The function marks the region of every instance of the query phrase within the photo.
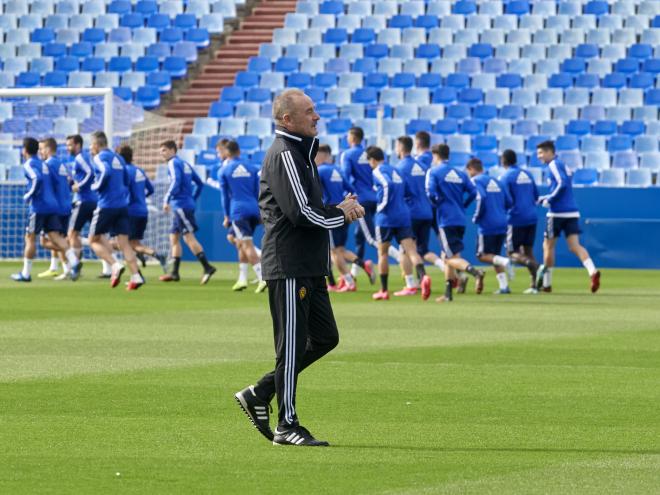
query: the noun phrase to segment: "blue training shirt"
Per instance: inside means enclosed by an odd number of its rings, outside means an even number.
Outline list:
[[[478,227],[479,234],[486,235],[506,234],[507,230],[507,212],[512,204],[511,199],[504,185],[495,178],[482,173],[472,179],[477,191],[475,213],[474,211],[473,221]]]
[[[24,174],[27,180],[27,190],[23,198],[30,206],[30,213],[41,214],[58,214],[58,204],[48,166],[36,157],[31,157],[23,164]]]
[[[170,181],[170,185],[164,198],[164,204],[170,204],[172,209],[194,210],[197,199],[201,193],[204,184],[191,165],[174,155],[168,162],[168,174]]]
[[[373,175],[372,170],[367,160],[363,146],[357,145],[347,150],[342,154],[341,163],[341,169],[344,175],[353,187],[358,197],[358,201],[362,203],[369,202],[377,202],[376,194],[373,189]]]
[[[231,158],[218,170],[218,180],[222,194],[224,213],[233,222],[243,219],[261,216],[260,215],[258,204],[259,186],[259,169],[257,166],[245,163],[239,158]]]
[[[430,167],[410,156],[406,156],[400,160],[396,166],[396,169],[406,182],[408,189],[408,193],[406,197],[406,201],[409,207],[410,213],[412,220],[432,220],[433,216],[432,206],[426,194],[425,190],[426,176]]]
[[[537,217],[536,206],[539,194],[538,190],[533,178],[529,172],[515,165],[508,168],[501,181],[511,198],[512,205],[508,213],[508,225],[519,227],[533,225],[537,224]]]
[[[339,167],[330,163],[325,163],[318,166],[318,174],[322,185],[323,193],[323,200],[326,205],[335,205],[341,203],[348,193],[355,193],[354,189],[347,179],[342,173]]]
[[[146,199],[154,193],[154,187],[142,169],[132,164],[126,164],[129,183],[128,189],[129,195],[128,214],[132,217],[148,217],[148,211]]]
[[[540,202],[549,203],[549,211],[547,216],[553,217],[576,218],[580,216],[573,194],[572,183],[572,172],[566,168],[562,162],[555,158],[548,165],[549,170],[550,192],[546,195],[539,198]]]
[[[97,192],[98,196],[98,207],[102,209],[110,209],[123,208],[128,206],[129,198],[129,193],[128,188],[129,182],[127,170],[123,158],[108,148],[104,148],[93,159],[96,177],[91,189]]]
[[[466,226],[465,210],[476,196],[476,190],[474,185],[468,177],[466,173],[444,162],[438,166],[431,169],[427,175],[426,191],[429,199],[436,208],[438,226],[442,228],[456,226]]]
[[[418,162],[422,163],[427,166],[426,167],[427,169],[431,167],[433,159],[433,157],[432,152],[427,150],[427,151],[415,156],[415,158]]]
[[[98,195],[91,188],[95,178],[94,173],[94,168],[89,157],[81,152],[75,156],[73,162],[69,163],[70,173],[74,181],[78,186],[78,190],[74,195],[74,202],[98,202]]]
[[[375,218],[375,225],[379,227],[387,227],[391,228],[404,227],[409,227],[411,223],[410,211],[406,202],[407,187],[404,179],[395,168],[388,164],[382,163],[373,172],[373,186],[376,192],[377,202],[377,210]]]
[[[55,156],[53,156],[44,161],[49,169],[51,181],[53,182],[53,186],[58,207],[57,213],[60,215],[69,215],[71,212],[72,200],[69,171],[67,167],[60,159]]]

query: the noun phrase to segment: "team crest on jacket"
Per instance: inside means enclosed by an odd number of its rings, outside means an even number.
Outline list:
[[[307,292],[306,288],[304,286],[300,288],[298,292],[299,299],[302,301],[306,296]]]

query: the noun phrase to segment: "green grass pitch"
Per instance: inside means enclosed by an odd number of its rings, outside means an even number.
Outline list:
[[[115,493],[136,494],[231,493],[342,494],[363,493],[584,494],[660,492],[660,272],[604,270],[602,293],[590,295],[585,270],[556,270],[553,295],[520,296],[528,277],[518,268],[512,296],[492,296],[496,281],[491,270],[486,279],[487,294],[459,296],[451,306],[420,302],[418,298],[377,303],[370,301],[371,289],[362,275],[359,293],[332,295],[341,337],[340,347],[301,375],[299,382],[298,411],[302,422],[318,437],[332,442],[330,449],[274,448],[251,426],[233,400],[233,393],[256,380],[273,365],[272,335],[266,295],[230,292],[236,265],[224,265],[208,287],[198,286],[200,266],[186,263],[181,284],[159,284],[155,266],[147,269],[148,284],[136,293],[108,289],[107,282],[94,279],[99,265],[89,263],[78,283],[39,280],[19,286],[7,277],[19,264],[0,263],[0,493]],[[437,293],[442,285],[439,273],[431,267]]]

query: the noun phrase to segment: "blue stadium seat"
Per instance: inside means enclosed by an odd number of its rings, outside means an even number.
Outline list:
[[[165,61],[163,60],[171,55],[171,48],[169,44],[165,43],[159,43],[155,43],[148,46],[146,52],[146,56],[152,56],[156,57],[161,61]]]
[[[256,102],[259,103],[263,103],[271,100],[271,93],[269,89],[265,88],[250,88],[246,94],[246,101]]]
[[[42,51],[42,55],[48,57],[59,58],[66,55],[67,52],[66,45],[59,43],[49,43],[43,46]]]
[[[596,135],[609,136],[613,135],[617,133],[617,122],[610,120],[601,120],[594,123],[593,130],[593,134]]]
[[[627,151],[631,150],[633,146],[632,138],[630,136],[622,135],[615,135],[610,138],[608,142],[608,151],[611,153],[615,153],[621,151]]]
[[[130,88],[126,87],[113,87],[113,94],[118,97],[125,101],[131,101],[133,97],[132,91]]]
[[[476,57],[482,59],[488,58],[493,56],[494,51],[492,45],[485,43],[478,43],[470,46],[468,50],[468,55],[471,57]]]
[[[184,35],[185,40],[194,43],[198,49],[202,49],[207,48],[210,44],[210,35],[208,29],[204,28],[191,28],[186,31]]]
[[[147,17],[158,12],[158,3],[154,0],[139,0],[135,5],[135,12],[140,13],[143,17]]]
[[[467,163],[471,157],[470,153],[466,152],[457,152],[459,151],[454,152],[452,151],[449,158],[448,162],[451,166],[460,168],[464,168]]]
[[[650,187],[653,185],[652,178],[652,173],[650,169],[646,168],[642,168],[638,169],[634,169],[628,170],[626,180],[626,185],[630,187]]]
[[[310,86],[312,87],[305,88],[304,92],[310,97],[315,104],[319,104],[324,102],[325,98],[325,92],[324,88],[314,86]]]
[[[473,88],[465,88],[460,91],[458,99],[460,103],[465,103],[471,105],[475,105],[483,101],[483,92],[481,89]]]
[[[181,78],[185,76],[187,72],[187,64],[185,59],[181,57],[171,56],[167,56],[163,62],[162,70],[166,71],[170,74],[173,79],[177,79]]]
[[[471,117],[471,109],[469,105],[465,104],[454,104],[446,107],[445,112],[446,117],[458,120],[462,120]]]
[[[332,119],[326,124],[326,129],[329,134],[345,134],[349,130],[352,125],[351,119]]]
[[[144,26],[144,19],[142,15],[138,13],[128,13],[121,16],[120,21],[120,26],[132,29],[135,29]]]
[[[460,128],[460,133],[467,135],[474,135],[472,136],[480,135],[485,133],[485,124],[482,120],[474,119],[466,119],[461,123]]]
[[[32,42],[44,44],[53,42],[55,39],[55,31],[51,28],[36,28],[32,33],[30,38]]]
[[[517,88],[522,86],[522,77],[518,74],[514,74],[508,73],[506,74],[500,74],[496,79],[496,83],[497,87],[513,89]]]
[[[278,72],[288,73],[297,71],[299,63],[298,59],[291,57],[281,57],[275,62],[274,70]]]
[[[449,87],[441,87],[436,89],[433,93],[432,98],[432,103],[447,104],[455,102],[457,99],[457,92],[455,88]]]
[[[251,153],[258,150],[260,146],[260,140],[258,136],[254,135],[248,135],[241,135],[237,137],[237,141],[240,148],[242,152]]]
[[[333,44],[338,46],[347,42],[348,40],[348,33],[346,29],[342,28],[331,28],[326,31],[323,35],[323,43]]]
[[[582,168],[574,171],[573,178],[573,185],[578,187],[583,186],[590,186],[595,185],[598,181],[598,170],[591,168]]]
[[[377,64],[376,59],[370,57],[366,57],[361,59],[356,60],[353,64],[352,71],[355,72],[368,73],[375,72],[377,68]]]
[[[359,103],[368,105],[372,105],[378,103],[378,93],[375,88],[371,87],[365,87],[363,88],[359,88],[354,91],[352,97],[352,103]]]
[[[327,119],[332,119],[337,118],[339,112],[336,104],[330,103],[319,103],[316,107],[316,111],[322,118]]]
[[[416,58],[421,58],[432,59],[439,58],[441,54],[441,49],[439,45],[434,43],[430,43],[426,44],[422,44],[417,47],[416,54]]]
[[[67,87],[67,73],[62,71],[53,71],[45,74],[43,80],[43,86],[54,87]]]
[[[80,58],[88,57],[93,55],[93,45],[89,42],[84,41],[82,42],[74,43],[71,47],[69,53],[73,56]]]
[[[246,71],[242,71],[236,73],[234,85],[238,87],[247,88],[254,87],[259,85],[259,74],[252,72]]]
[[[109,3],[107,9],[107,13],[112,14],[116,14],[121,15],[126,14],[131,12],[131,2],[127,0],[114,0]]]
[[[419,87],[423,87],[427,88],[432,89],[442,86],[442,76],[439,74],[430,72],[420,75],[417,85]]]
[[[288,75],[287,80],[287,87],[299,88],[302,89],[312,85],[312,76],[308,73],[300,72],[296,72]]]
[[[439,23],[438,17],[434,15],[421,15],[416,17],[414,23],[414,27],[424,28],[428,30],[438,27]]]
[[[627,85],[627,78],[626,74],[622,73],[615,72],[615,73],[608,74],[603,78],[602,83],[602,87],[609,88],[621,89]]]
[[[167,15],[158,13],[160,14],[152,14],[147,20],[147,27],[153,28],[160,32],[170,27],[170,17]]]
[[[448,75],[445,81],[446,86],[450,88],[461,89],[470,87],[470,80],[468,74],[454,73]]]
[[[344,4],[340,1],[326,0],[320,4],[319,9],[319,14],[327,14],[338,15],[344,13]]]
[[[109,60],[108,65],[108,71],[113,72],[118,72],[122,73],[130,71],[132,68],[132,63],[130,57],[117,56],[119,57],[113,57]]]
[[[628,57],[639,59],[647,59],[653,56],[653,48],[650,44],[638,43],[631,45],[628,49]]]
[[[651,89],[646,92],[645,97],[645,104],[647,105],[656,106],[660,106],[660,89]]]
[[[175,16],[174,23],[175,27],[185,31],[186,30],[197,27],[197,17],[193,14],[182,13]]]
[[[477,152],[488,151],[494,151],[497,149],[498,141],[495,136],[487,135],[476,135],[472,141],[472,149]]]
[[[431,121],[428,119],[413,119],[408,122],[406,129],[406,134],[413,135],[420,131],[432,132],[433,127]]]
[[[373,43],[365,46],[364,53],[365,57],[377,59],[381,59],[388,56],[389,52],[389,49],[387,45],[382,43]]]
[[[369,44],[374,43],[376,39],[376,35],[374,30],[369,28],[357,28],[351,36],[351,42],[354,43]]]
[[[598,46],[594,44],[587,43],[585,44],[579,44],[575,49],[575,55],[576,57],[585,59],[597,57],[599,56],[599,50]]]
[[[351,71],[350,70],[350,63],[347,59],[339,58],[335,58],[327,61],[324,69],[328,72],[334,72],[339,74]]]
[[[586,68],[586,63],[584,58],[570,58],[561,63],[561,71],[570,74],[577,74],[585,72]]]
[[[174,44],[183,41],[183,29],[176,27],[169,27],[161,30],[159,41],[165,43]]]
[[[576,135],[572,135],[562,135],[557,137],[555,141],[556,150],[560,151],[579,150],[579,141]]]
[[[62,56],[56,60],[55,65],[55,69],[61,71],[68,72],[77,71],[80,66],[78,57],[68,56]]]
[[[477,5],[474,1],[466,0],[461,0],[454,3],[452,7],[452,13],[455,14],[468,15],[477,13]]]
[[[499,118],[503,119],[512,120],[521,120],[524,116],[524,110],[522,106],[518,105],[504,105],[500,110],[499,114]]]
[[[416,83],[416,79],[414,74],[410,73],[399,73],[394,75],[391,82],[391,87],[408,89],[414,87]]]
[[[568,73],[563,72],[558,74],[554,74],[549,78],[548,83],[548,87],[553,88],[559,88],[564,89],[569,88],[573,86],[573,76]]]
[[[618,151],[613,153],[612,164],[612,168],[623,169],[632,169],[638,167],[638,162],[637,155],[632,151]]]
[[[655,78],[653,74],[646,72],[642,72],[631,75],[628,85],[630,88],[641,89],[648,89],[654,86]]]
[[[591,123],[587,120],[570,120],[566,126],[566,133],[574,135],[581,136],[591,133]]]
[[[586,88],[590,89],[598,87],[600,82],[598,75],[596,74],[584,73],[586,74],[579,74],[575,81],[575,86],[579,88]]]
[[[600,0],[593,0],[584,4],[583,11],[584,14],[589,14],[597,16],[601,16],[609,12],[609,6],[608,2]]]
[[[147,73],[146,78],[146,84],[148,85],[157,87],[160,91],[162,93],[170,91],[172,86],[171,83],[172,79],[170,74],[165,71],[155,71]]]
[[[135,70],[141,72],[147,72],[157,71],[159,68],[159,61],[157,57],[153,56],[143,56],[138,58],[135,64]]]
[[[621,187],[625,185],[625,169],[605,169],[601,171],[600,179],[597,185],[607,187]]]
[[[39,73],[35,72],[20,72],[16,80],[16,86],[20,88],[30,88],[35,87],[40,85],[41,78]]]
[[[446,118],[436,122],[434,130],[437,134],[447,135],[456,134],[458,131],[458,121],[455,119]]]
[[[486,121],[497,118],[498,114],[498,108],[494,105],[476,105],[473,110],[473,117],[476,119],[480,119]]]
[[[642,66],[642,70],[649,73],[656,74],[656,75],[660,73],[660,58],[656,56],[656,58],[649,58],[644,61]]]
[[[515,0],[516,1],[511,1],[505,4],[505,13],[511,15],[522,16],[526,14],[529,14],[531,10],[529,2],[525,1]]]
[[[337,86],[337,74],[333,73],[325,72],[320,72],[322,73],[315,74],[313,80],[313,85],[319,88],[331,88]]]
[[[615,64],[615,70],[622,73],[629,74],[637,72],[639,69],[640,63],[638,59],[630,58],[619,59]]]

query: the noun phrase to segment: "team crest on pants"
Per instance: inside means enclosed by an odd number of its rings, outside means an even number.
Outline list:
[[[305,287],[301,287],[298,292],[299,298],[301,300],[302,300],[306,297],[307,291]]]

